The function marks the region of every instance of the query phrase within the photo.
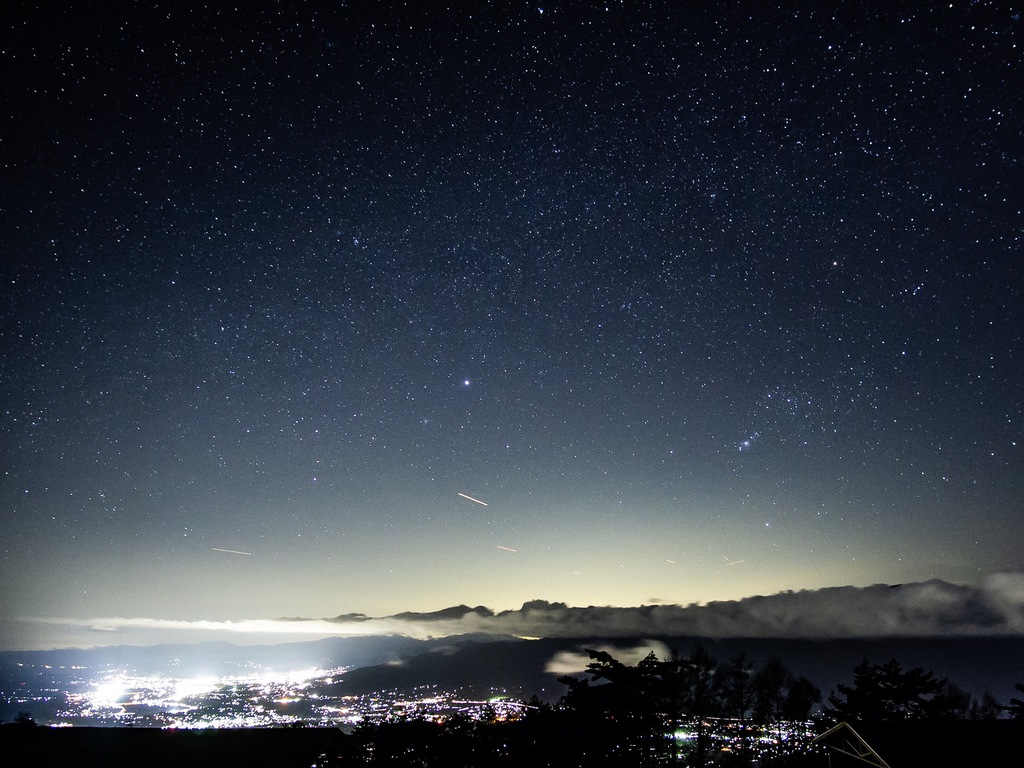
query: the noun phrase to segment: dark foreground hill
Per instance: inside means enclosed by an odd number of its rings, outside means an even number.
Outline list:
[[[821,763],[822,768],[865,768],[879,763],[872,762],[872,755],[856,757],[850,753],[860,739],[882,758],[890,768],[964,768],[978,766],[989,768],[1018,768],[1021,764],[1020,746],[1024,740],[1024,722],[1009,720],[979,721],[929,721],[925,720],[868,724],[854,723],[849,726],[855,729],[856,737],[850,741],[844,727],[839,727],[834,737],[825,737],[823,741],[835,748],[826,751],[827,761]]]
[[[743,653],[758,666],[776,655],[791,672],[809,678],[825,695],[840,682],[850,682],[853,669],[863,657],[877,663],[896,657],[905,668],[924,667],[980,698],[986,690],[1005,704],[1015,693],[1013,684],[1024,681],[1024,638],[889,638],[813,640],[751,638],[719,639],[694,637],[553,639],[517,640],[477,635],[420,640],[397,636],[346,638],[250,647],[220,643],[0,653],[0,692],[12,697],[7,705],[0,701],[0,721],[13,719],[25,707],[14,694],[24,689],[72,690],[75,679],[111,668],[172,677],[236,674],[263,668],[280,670],[345,667],[349,669],[327,692],[333,695],[356,695],[388,690],[408,691],[428,686],[481,698],[503,690],[514,696],[536,696],[554,702],[567,690],[557,677],[567,673],[581,674],[587,660],[586,648],[601,648],[626,661],[638,645],[656,648],[659,655],[674,651],[686,656],[699,643],[722,664]]]
[[[350,736],[332,728],[293,728],[180,731],[139,728],[49,728],[20,725],[0,725],[0,757],[4,764],[56,768],[83,766],[167,768],[252,768],[271,765],[277,768],[368,764],[370,746],[384,758],[399,756],[401,765],[446,766],[486,763],[486,756],[499,756],[507,766],[580,765],[582,757],[572,747],[586,740],[584,732],[567,741],[565,730],[538,728],[537,723],[479,724],[479,735],[463,725],[452,731],[411,721],[382,726],[379,732]],[[851,756],[851,748],[863,743],[882,757],[891,768],[957,768],[970,765],[1010,768],[1020,765],[1019,746],[1024,738],[1024,722],[1006,721],[908,722],[857,725],[853,740],[848,732],[824,741],[832,747],[816,753],[783,753],[765,764],[809,768],[856,768],[867,763]]]
[[[716,640],[708,638],[658,638],[647,640],[686,656],[696,644],[702,645],[721,663],[742,653],[758,665],[776,655],[791,672],[809,678],[826,695],[837,683],[850,681],[853,668],[865,657],[875,663],[897,658],[905,668],[921,666],[979,697],[987,691],[1005,703],[1014,694],[1014,683],[1024,681],[1024,641],[1020,638],[928,638],[809,640],[746,638]],[[461,690],[468,695],[487,696],[497,689],[527,697],[535,694],[544,700],[555,701],[567,690],[557,677],[566,672],[564,665],[556,670],[551,663],[573,653],[583,657],[585,648],[605,648],[615,656],[617,647],[625,650],[636,645],[621,638],[610,639],[594,638],[587,640],[550,639],[527,641],[455,641],[425,652],[408,655],[400,661],[352,670],[330,688],[335,695],[368,693],[385,690],[410,690],[424,686],[435,686],[443,690]]]
[[[246,669],[263,668],[286,670],[312,666],[326,668],[338,666],[355,667],[382,663],[431,648],[431,642],[397,635],[359,637],[335,637],[316,640],[262,645],[242,646],[222,641],[144,646],[119,645],[90,648],[73,648],[38,651],[0,651],[0,671],[23,664],[58,667],[82,666],[94,669],[105,668],[121,669],[146,674],[171,671],[182,676],[236,674]]]
[[[346,736],[336,729],[312,728],[245,729],[180,731],[145,728],[51,728],[4,724],[0,729],[0,760],[9,765],[72,768],[79,766],[102,766],[106,768],[183,768],[221,768],[265,766],[280,768],[309,768],[324,754],[335,756],[344,753],[349,747]]]

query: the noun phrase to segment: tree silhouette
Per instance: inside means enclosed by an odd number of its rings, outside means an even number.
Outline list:
[[[729,661],[721,671],[721,701],[723,714],[736,719],[739,724],[739,737],[738,753],[745,759],[748,750],[747,737],[747,721],[754,708],[756,701],[753,680],[753,663],[747,659],[745,654],[742,653]]]
[[[948,681],[928,705],[928,716],[934,719],[952,719],[963,720],[972,719],[972,702],[976,707],[977,703],[972,701],[970,693]]]
[[[674,652],[666,661],[651,653],[634,666],[620,662],[606,651],[590,650],[584,677],[560,677],[568,690],[555,707],[533,698],[522,715],[506,720],[492,709],[484,709],[481,717],[454,715],[439,723],[420,718],[402,718],[356,729],[353,742],[362,751],[348,762],[371,766],[417,766],[421,768],[515,768],[519,766],[558,766],[564,768],[634,768],[667,764],[705,768],[710,765],[801,765],[813,759],[800,730],[784,726],[783,721],[806,720],[813,704],[821,699],[820,691],[806,678],[795,676],[774,656],[755,672],[754,664],[742,653],[721,666],[698,644],[686,657]],[[896,660],[874,665],[865,658],[854,668],[853,684],[839,685],[829,698],[834,716],[858,721],[993,717],[1004,709],[1024,719],[1024,700],[1015,697],[1005,709],[988,694],[980,705],[963,690],[919,667],[905,671]],[[751,719],[761,723],[760,736],[772,738],[772,746],[749,737]],[[683,743],[674,738],[678,726],[692,725],[694,740]],[[739,721],[738,736],[729,734]],[[764,727],[778,723],[778,731]],[[1024,695],[1024,683],[1016,687]]]
[[[813,706],[822,699],[820,691],[807,677],[796,677],[785,667],[777,656],[771,656],[754,676],[753,683],[755,701],[754,708],[754,720],[762,725],[777,724],[785,720],[794,721],[803,721],[807,719]],[[774,752],[781,747],[781,732],[776,732],[769,750]]]
[[[778,722],[783,720],[800,721],[808,719],[813,706],[821,700],[821,691],[805,676],[795,677],[781,662],[778,657],[772,656],[754,676],[752,683],[754,698],[754,719],[760,723]]]
[[[634,667],[623,664],[605,651],[587,650],[591,660],[586,669],[589,680],[567,676],[558,679],[570,688],[560,703],[591,724],[600,723],[602,728],[586,737],[592,752],[603,756],[603,764],[650,765],[664,750],[666,724],[663,703],[665,690],[661,676],[664,664],[652,653]]]
[[[932,672],[919,667],[904,671],[895,658],[883,664],[872,664],[865,658],[854,669],[853,685],[839,684],[829,698],[832,707],[828,713],[839,719],[866,722],[901,720],[920,720],[937,714],[942,703],[940,696],[948,681],[944,678],[937,680]]]
[[[718,714],[720,706],[720,682],[717,676],[717,662],[700,644],[693,649],[689,657],[680,661],[684,686],[683,695],[686,708],[695,722],[696,730],[695,757],[694,764],[702,766],[706,764],[711,747],[711,741],[706,720]]]
[[[1024,720],[1024,700],[1012,696],[1009,703],[1005,708],[1011,717],[1016,720]],[[1014,688],[1020,693],[1024,694],[1024,683],[1017,683]]]
[[[783,719],[793,721],[802,721],[807,720],[814,705],[821,701],[821,691],[806,677],[800,676],[789,683],[784,704],[781,713]]]
[[[670,758],[673,765],[679,761],[679,743],[676,737],[676,733],[680,725],[689,713],[689,699],[687,681],[689,677],[689,670],[687,664],[674,649],[669,659],[662,663],[661,673],[662,693],[662,704],[669,736]]]
[[[781,720],[787,691],[792,681],[792,675],[783,665],[780,659],[776,656],[772,656],[756,674],[753,683],[755,695],[755,707],[754,718],[761,723],[777,722]]]
[[[648,765],[663,758],[677,763],[679,755],[674,730],[683,719],[691,720],[695,730],[694,745],[690,756],[694,765],[704,765],[711,751],[712,741],[708,719],[722,714],[723,679],[715,660],[698,644],[686,658],[675,654],[668,660],[659,660],[652,652],[634,667],[623,664],[604,651],[587,650],[592,660],[586,670],[589,680],[568,676],[559,679],[570,688],[560,703],[580,716],[602,726],[589,742],[596,750],[605,754],[605,764],[616,764],[616,756],[621,756],[623,765]],[[749,663],[742,656],[736,664],[746,678],[740,692],[738,678],[732,692],[742,699],[740,705],[745,714],[752,710],[753,703]]]
[[[973,720],[991,720],[998,719],[1007,708],[998,701],[988,690],[984,691],[980,703],[977,699],[972,700],[969,718]]]

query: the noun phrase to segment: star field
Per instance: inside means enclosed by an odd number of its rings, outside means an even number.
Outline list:
[[[46,9],[18,2],[3,23],[0,119],[2,272],[0,563],[6,616],[147,616],[218,619],[437,609],[456,602],[510,608],[534,597],[580,605],[707,601],[791,589],[942,578],[965,583],[1024,567],[1022,235],[1024,220],[1021,8],[1004,2],[822,4],[702,3],[258,3],[241,5],[123,7],[101,16],[83,5]]]

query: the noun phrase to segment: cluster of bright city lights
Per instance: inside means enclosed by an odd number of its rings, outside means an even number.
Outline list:
[[[143,675],[110,668],[91,673],[83,667],[71,670],[22,666],[25,681],[14,694],[4,692],[3,703],[10,711],[28,711],[42,723],[55,726],[134,726],[187,729],[265,727],[288,725],[306,725],[352,727],[364,722],[380,722],[396,717],[416,717],[440,722],[456,714],[477,718],[485,716],[508,720],[521,714],[526,706],[504,691],[494,691],[486,698],[472,698],[461,692],[443,692],[435,686],[423,686],[410,691],[382,691],[360,695],[343,694],[335,688],[347,668],[309,668],[295,671],[249,670],[244,674],[183,676],[154,674]],[[63,682],[57,683],[49,675],[64,672]]]
[[[420,719],[441,723],[455,716],[479,720],[514,720],[522,717],[531,706],[523,703],[520,692],[495,689],[490,696],[479,698],[427,684],[410,690],[386,690],[357,695],[342,692],[337,685],[347,668],[310,668],[285,672],[250,668],[240,675],[212,675],[134,674],[124,670],[18,665],[23,674],[16,694],[5,690],[0,701],[9,711],[29,711],[42,724],[58,727],[81,726],[132,726],[180,729],[269,727],[301,725],[350,729],[365,723],[374,724],[399,719]],[[702,727],[706,734],[725,751],[741,750],[760,757],[813,750],[814,727],[812,722],[789,722],[760,726],[723,718],[705,718]],[[681,721],[669,736],[682,747],[696,739],[698,722]]]
[[[329,669],[312,668],[289,671],[261,670],[238,675],[218,676],[207,674],[189,677],[169,675],[141,675],[122,670],[106,669],[91,679],[86,672],[61,696],[52,685],[41,686],[35,690],[25,686],[16,696],[6,696],[8,705],[30,709],[41,705],[49,707],[51,725],[136,725],[183,728],[267,726],[313,720],[319,722],[328,714],[330,708],[315,705],[318,696],[309,692],[310,686],[329,685],[346,670],[340,667]]]

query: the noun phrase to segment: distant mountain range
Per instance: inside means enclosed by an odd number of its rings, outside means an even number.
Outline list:
[[[324,620],[338,625],[340,633],[346,625],[359,624],[361,633],[369,626],[378,627],[382,634],[399,633],[421,638],[474,633],[528,637],[610,637],[675,636],[834,639],[856,637],[1024,636],[1024,574],[1001,574],[990,577],[982,586],[958,585],[939,580],[901,585],[846,586],[751,597],[733,601],[718,601],[700,605],[647,605],[636,607],[571,607],[559,602],[529,601],[519,609],[496,612],[484,606],[461,605],[427,613],[406,612],[378,618],[357,614],[347,614]]]

